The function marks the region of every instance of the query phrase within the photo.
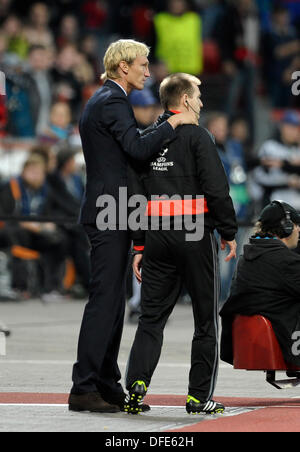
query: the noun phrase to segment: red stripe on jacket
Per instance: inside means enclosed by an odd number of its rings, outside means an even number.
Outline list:
[[[144,216],[158,216],[160,217],[169,216],[199,215],[210,212],[207,206],[207,202],[205,198],[200,199],[184,200],[165,200],[163,199],[148,201],[147,208]]]

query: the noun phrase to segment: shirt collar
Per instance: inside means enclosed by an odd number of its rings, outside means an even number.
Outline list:
[[[125,90],[120,84],[115,81],[111,79],[109,79],[109,80],[119,86],[122,90],[127,97],[127,94]]]

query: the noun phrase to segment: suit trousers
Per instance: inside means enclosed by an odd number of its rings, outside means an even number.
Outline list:
[[[126,378],[126,386],[128,390],[136,380],[143,380],[149,386],[160,356],[163,343],[163,334],[166,323],[178,299],[183,284],[189,293],[192,301],[194,324],[194,333],[192,341],[191,362],[188,393],[199,400],[204,401],[211,399],[214,391],[217,377],[219,356],[218,343],[218,302],[220,290],[217,242],[212,232],[206,231],[202,240],[195,242],[185,241],[185,231],[147,231],[142,267],[141,314],[137,331],[128,362]]]
[[[84,227],[89,239],[91,247],[91,276],[89,300],[85,308],[79,337],[77,361],[73,368],[73,385],[71,393],[80,394],[99,391],[102,396],[108,397],[124,392],[120,383],[121,375],[117,362],[123,328],[125,308],[126,278],[128,267],[130,240],[128,231],[99,231],[95,225],[85,225]]]

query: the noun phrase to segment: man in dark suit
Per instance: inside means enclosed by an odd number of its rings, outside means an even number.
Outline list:
[[[73,385],[69,400],[69,409],[74,411],[115,412],[123,410],[125,394],[120,382],[121,375],[117,362],[123,326],[125,306],[125,284],[130,242],[127,225],[122,224],[121,219],[105,224],[100,219],[98,204],[101,195],[110,195],[115,200],[117,213],[124,205],[119,198],[119,187],[127,188],[127,169],[130,159],[146,160],[161,150],[164,145],[176,136],[174,130],[178,125],[197,123],[197,118],[191,113],[176,115],[170,118],[154,131],[144,136],[140,136],[132,108],[126,96],[134,89],[143,90],[146,79],[150,76],[148,64],[149,48],[143,44],[130,40],[120,40],[110,45],[104,57],[105,79],[104,86],[95,93],[86,105],[80,121],[80,132],[86,164],[87,178],[86,190],[82,206],[80,221],[83,224],[91,245],[91,271],[90,296],[84,313],[79,340],[77,361],[73,369]]]

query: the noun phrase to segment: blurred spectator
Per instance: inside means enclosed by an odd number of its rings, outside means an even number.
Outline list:
[[[89,62],[87,58],[84,53],[77,52],[76,61],[76,62],[74,66],[73,73],[76,79],[81,85],[81,86],[86,88],[88,86],[92,85],[95,81],[95,74],[92,66]]]
[[[80,34],[78,18],[72,14],[68,14],[63,16],[61,20],[58,32],[58,36],[56,38],[56,43],[58,50],[68,44],[72,44],[77,46],[79,43]]]
[[[155,44],[155,54],[156,58],[165,62],[170,73],[179,72],[183,72],[198,75],[202,72],[203,66],[202,43],[202,24],[201,17],[190,9],[188,0],[168,0],[168,5],[167,10],[159,13],[154,16]]]
[[[5,65],[6,83],[6,105],[8,113],[8,121],[7,130],[10,135],[19,138],[31,138],[35,137],[35,127],[34,110],[32,110],[32,103],[36,100],[30,98],[30,93],[32,85],[25,72],[24,71],[24,66],[16,56],[9,58]]]
[[[144,42],[148,42],[151,38],[153,23],[153,10],[147,5],[145,1],[141,1],[133,6],[132,13],[132,27],[133,35],[136,39]]]
[[[53,196],[53,210],[56,216],[66,219],[65,224],[58,225],[58,229],[62,231],[64,235],[66,257],[72,258],[76,272],[76,284],[71,288],[72,295],[80,298],[85,297],[87,292],[90,276],[89,245],[86,236],[81,226],[76,224],[79,212],[84,189],[81,175],[78,169],[75,161],[76,151],[72,149],[66,144],[54,146],[39,144],[31,148],[31,155],[39,155],[45,160],[47,176],[46,180]],[[70,217],[70,224],[67,220]]]
[[[290,15],[292,24],[294,25],[299,26],[300,16],[300,5],[298,1],[292,0],[281,0],[282,5],[289,10]]]
[[[220,46],[223,64],[223,69],[229,80],[229,90],[225,102],[226,106],[225,109],[230,118],[235,114],[244,113],[248,122],[249,130],[249,139],[253,142],[255,134],[255,109],[256,81],[259,46],[259,36],[260,24],[254,0],[233,0],[226,9],[219,21],[216,28],[216,38]]]
[[[199,6],[203,22],[203,38],[204,40],[212,38],[214,35],[214,31],[220,17],[224,13],[225,9],[225,2],[222,0],[201,0],[197,2]]]
[[[229,179],[230,175],[230,163],[227,157],[226,150],[226,145],[228,137],[229,129],[228,119],[227,115],[221,112],[213,112],[208,115],[206,122],[206,126],[213,136],[215,140],[218,152],[221,159],[228,179]]]
[[[150,65],[150,73],[151,75],[149,80],[148,78],[148,85],[146,85],[150,88],[158,103],[160,103],[160,99],[159,92],[161,82],[169,75],[168,69],[164,61],[159,60]]]
[[[95,80],[99,79],[101,71],[100,70],[100,60],[98,52],[98,45],[97,40],[93,35],[89,34],[85,36],[84,36],[80,43],[79,50],[84,54],[94,71],[94,76]]]
[[[30,149],[30,155],[38,155],[43,158],[46,166],[47,182],[54,194],[55,200],[55,212],[61,217],[72,218],[73,220],[78,217],[81,200],[83,193],[83,187],[82,176],[75,158],[78,151],[72,148],[65,142],[54,145],[45,144],[40,142]]]
[[[15,193],[11,192],[12,185],[10,184],[6,185],[0,195],[4,195],[1,199],[1,209],[5,214],[9,211],[15,214],[22,215],[38,215],[43,213],[47,199],[47,189],[44,184],[45,182],[45,169],[46,171],[44,160],[38,156],[31,156],[24,165],[22,173],[20,177],[18,177],[18,182],[20,198],[16,199]],[[11,197],[7,197],[5,196],[7,189],[11,193]]]
[[[39,135],[39,139],[44,142],[55,144],[61,141],[68,139],[72,131],[72,118],[71,109],[68,103],[64,102],[57,102],[52,105],[50,113],[50,122],[45,130]]]
[[[248,172],[246,154],[246,146],[248,139],[249,131],[247,121],[242,117],[236,117],[231,121],[227,146],[227,151],[228,157],[231,163],[231,167],[229,180],[230,186],[230,192],[234,205],[237,217],[238,220],[243,221],[249,219],[250,211],[250,202],[247,184],[247,174]]]
[[[53,91],[54,100],[69,102],[70,104],[74,120],[77,120],[81,109],[82,99],[82,86],[76,78],[73,72],[78,60],[78,52],[76,46],[75,46],[69,44],[60,49],[56,57],[54,69],[52,67],[51,74],[52,80],[54,84],[54,93]]]
[[[149,88],[145,88],[141,91],[133,90],[130,95],[129,99],[131,104],[132,104],[135,116],[139,129],[142,130],[146,129],[147,127],[154,123],[157,118],[157,105],[158,103],[156,99]]]
[[[73,216],[76,217],[79,213],[82,198],[84,191],[84,186],[79,172],[77,166],[75,158],[77,152],[71,148],[67,146],[63,146],[59,151],[57,155],[57,160],[56,175],[62,183],[60,187],[64,186],[65,190],[66,198],[66,203],[73,201]],[[68,198],[69,201],[67,201],[67,194],[69,195]],[[70,204],[67,206],[70,207]]]
[[[272,14],[272,22],[270,31],[265,33],[262,37],[263,73],[267,90],[270,96],[273,108],[285,108],[291,106],[292,97],[291,86],[292,81],[289,77],[286,81],[285,73],[293,64],[295,58],[299,57],[300,45],[300,41],[298,38],[296,30],[290,23],[290,16],[288,10],[280,6],[275,8]]]
[[[228,118],[225,114],[217,112],[210,114],[206,122],[207,129],[212,133],[216,142],[217,149],[225,170],[230,188],[230,192],[238,221],[244,221],[249,219],[249,208],[250,200],[247,185],[247,170],[244,146],[249,132],[247,123],[241,118],[234,120],[229,128]],[[221,272],[221,303],[226,300],[229,290],[236,263],[233,259],[231,265],[226,264],[221,258],[220,262]],[[236,238],[237,244],[237,256],[243,246],[247,231],[245,228],[240,227]]]
[[[273,0],[256,0],[256,4],[259,12],[261,25],[263,32],[270,29],[270,19],[271,13],[273,6]]]
[[[29,156],[32,155],[38,155],[43,158],[44,162],[45,162],[47,183],[50,183],[48,177],[50,175],[56,170],[57,164],[57,158],[55,150],[54,151],[55,147],[51,145],[41,143],[37,143],[37,144],[31,147],[29,151]]]
[[[0,191],[0,211],[2,215],[21,215],[25,216],[46,215],[50,217],[55,213],[53,207],[55,200],[46,182],[46,169],[44,161],[39,155],[31,155],[29,159],[25,162],[23,170],[21,175],[15,179],[10,180]],[[16,246],[40,252],[43,271],[42,288],[44,293],[54,297],[54,291],[61,287],[61,265],[64,261],[65,257],[65,238],[54,223],[38,223],[34,222],[22,222],[8,225],[12,243]],[[13,287],[23,292],[28,290],[28,281],[29,277],[28,273],[27,260],[21,259],[20,255],[13,260]]]
[[[231,166],[229,179],[230,189],[230,194],[232,198],[237,218],[240,225],[236,238],[237,244],[237,257],[241,254],[244,245],[249,234],[249,227],[246,226],[246,223],[251,221],[253,214],[253,204],[249,187],[250,181],[248,175],[248,170],[246,148],[248,141],[249,130],[247,122],[243,117],[236,117],[231,121],[227,146],[228,158]],[[223,272],[227,272],[227,285],[222,290],[224,301],[229,293],[232,278],[236,267],[236,262],[232,261],[229,266],[225,267]]]
[[[89,32],[93,31],[98,33],[105,24],[108,16],[108,6],[106,0],[85,0],[82,5],[82,10],[84,21],[84,25],[85,31]]]
[[[279,136],[264,142],[261,147],[258,155],[261,160],[261,165],[254,170],[253,175],[254,182],[260,187],[261,193],[260,197],[262,200],[263,207],[273,200],[279,199],[293,205],[298,210],[300,210],[300,185],[298,176],[294,176],[282,168],[283,162],[293,163],[294,160],[300,162],[300,119],[298,114],[292,111],[287,111],[284,115],[279,125]]]
[[[50,26],[51,24],[53,29],[58,24],[60,19],[67,14],[74,14],[77,18],[81,19],[81,5],[84,0],[47,0],[47,3],[51,5],[51,19]]]
[[[49,175],[48,179],[52,189],[56,196],[57,201],[56,212],[61,214],[64,217],[71,217],[74,222],[77,219],[79,214],[81,202],[84,191],[84,187],[82,179],[75,160],[76,151],[67,146],[62,146],[57,154],[57,166],[56,171]],[[89,243],[81,225],[73,224],[72,222],[59,226],[63,231],[67,241],[67,255],[72,258],[75,266],[77,278],[76,293],[77,297],[81,287],[81,296],[86,296],[88,290],[90,274]]]
[[[11,6],[12,0],[0,0],[0,24],[1,26],[4,20],[9,14],[11,11]]]
[[[28,85],[30,105],[30,109],[33,119],[35,131],[35,135],[40,133],[45,129],[49,122],[49,117],[52,100],[52,82],[50,77],[49,58],[48,50],[43,45],[35,45],[30,48],[28,56],[28,68],[24,75],[28,81]]]
[[[12,14],[7,17],[3,24],[2,30],[6,37],[8,42],[7,50],[11,53],[15,53],[17,55],[22,59],[26,58],[28,52],[29,46],[29,42],[24,32],[22,23],[20,19],[16,16]]]
[[[47,47],[52,47],[54,44],[54,39],[53,34],[49,28],[50,16],[50,12],[49,8],[46,3],[41,2],[37,2],[31,6],[29,13],[29,20],[28,24],[24,28],[24,34],[28,41],[30,45],[34,45],[38,44]]]

